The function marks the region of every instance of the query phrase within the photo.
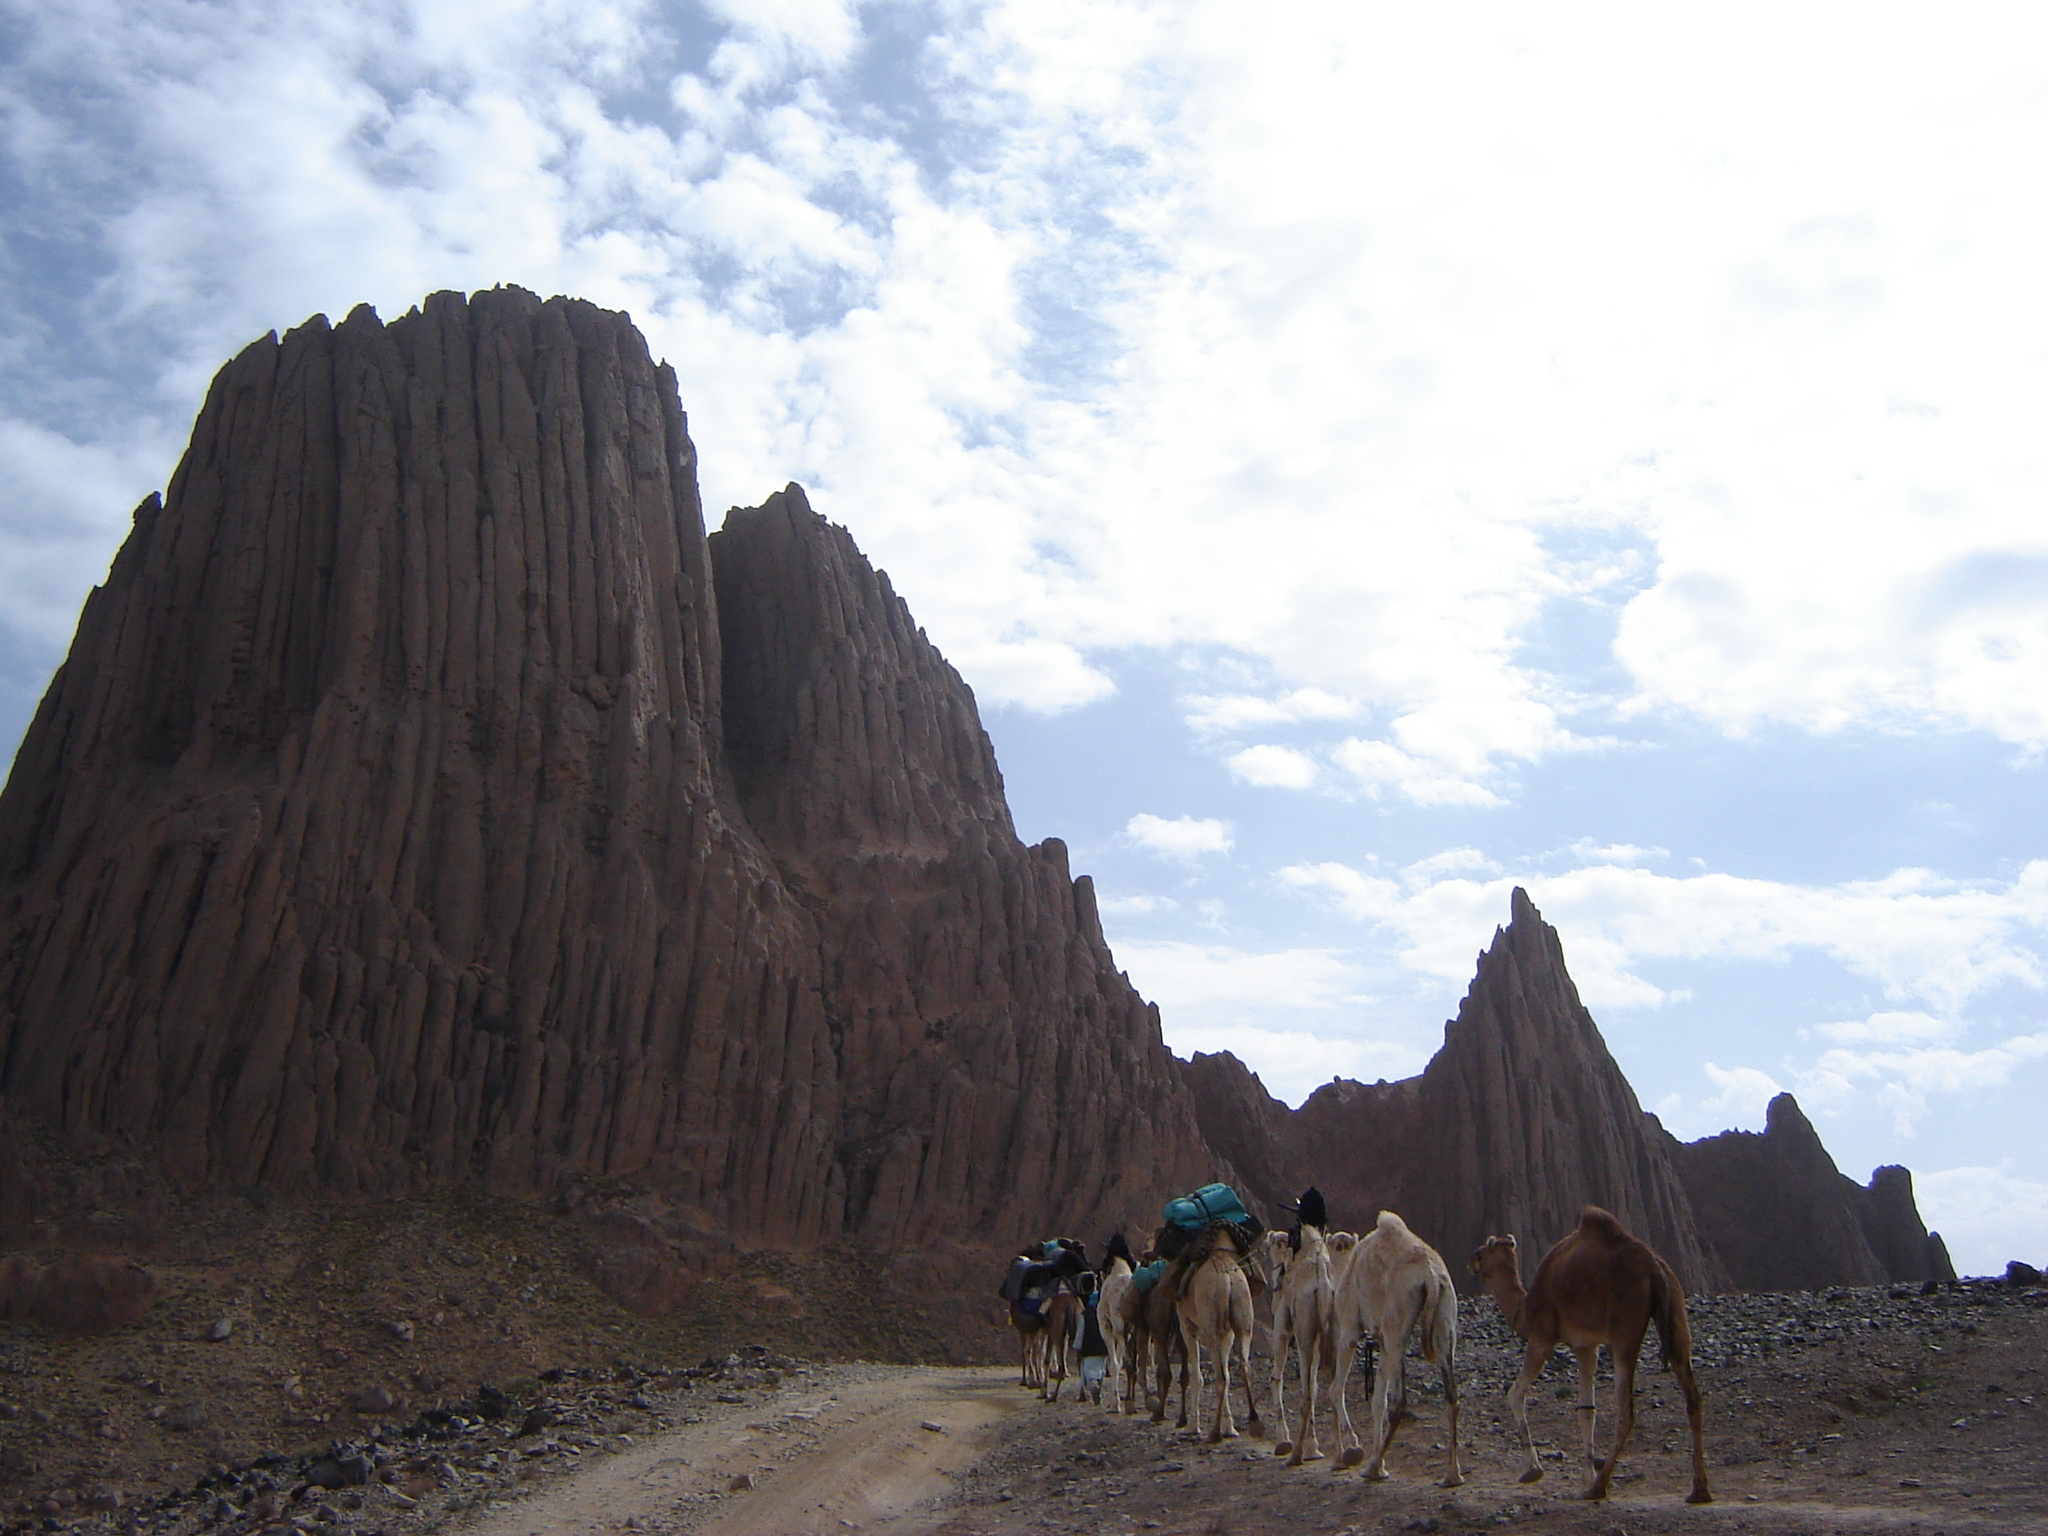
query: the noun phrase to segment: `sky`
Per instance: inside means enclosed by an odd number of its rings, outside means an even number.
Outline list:
[[[365,302],[394,318],[431,291],[513,283],[628,310],[678,375],[709,508],[753,504],[791,479],[858,539],[976,691],[1025,837],[1061,836],[1097,884],[1110,941],[1178,1051],[1233,1049],[1291,1104],[1333,1075],[1400,1078],[1426,1062],[1519,883],[1559,930],[1575,981],[1643,1102],[1682,1138],[1760,1126],[1770,1096],[1792,1090],[1847,1173],[1901,1161],[1966,1274],[2048,1256],[2048,439],[2048,14],[2024,5],[1451,6],[1169,0],[490,0],[0,0],[0,739],[16,741],[140,498],[166,484],[212,371],[254,337]]]

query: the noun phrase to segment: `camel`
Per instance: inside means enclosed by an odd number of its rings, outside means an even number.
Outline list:
[[[1264,1234],[1262,1255],[1274,1296],[1272,1316],[1274,1417],[1283,1438],[1274,1444],[1274,1454],[1288,1456],[1291,1467],[1323,1457],[1315,1433],[1315,1414],[1321,1380],[1336,1375],[1333,1355],[1337,1260],[1326,1233],[1327,1215],[1322,1195],[1313,1187],[1303,1194],[1297,1208],[1299,1223],[1293,1232],[1272,1231]],[[1284,1371],[1290,1344],[1299,1354],[1304,1403],[1300,1430],[1291,1438],[1286,1438],[1287,1421],[1284,1400]]]
[[[1067,1362],[1077,1325],[1084,1309],[1084,1303],[1077,1289],[1086,1286],[1092,1277],[1085,1273],[1058,1279],[1043,1308],[1044,1366],[1040,1386],[1041,1401],[1057,1402],[1068,1375]]]
[[[1529,1464],[1519,1480],[1531,1484],[1542,1477],[1528,1423],[1526,1395],[1555,1348],[1562,1342],[1576,1355],[1579,1377],[1578,1412],[1583,1415],[1585,1456],[1598,1470],[1584,1498],[1604,1499],[1634,1423],[1634,1380],[1637,1361],[1649,1324],[1656,1323],[1663,1361],[1678,1377],[1686,1403],[1692,1439],[1694,1482],[1687,1503],[1712,1503],[1705,1465],[1702,1401],[1692,1369],[1690,1332],[1682,1287],[1669,1265],[1606,1211],[1590,1205],[1583,1208],[1577,1229],[1554,1245],[1539,1263],[1531,1288],[1521,1284],[1515,1237],[1489,1237],[1469,1262],[1507,1320],[1528,1343],[1522,1369],[1507,1395],[1524,1439]],[[1595,1454],[1595,1369],[1600,1345],[1605,1344],[1614,1363],[1618,1421],[1614,1446],[1604,1463]]]
[[[1182,1270],[1171,1267],[1149,1291],[1139,1292],[1134,1286],[1125,1303],[1130,1355],[1126,1365],[1128,1384],[1141,1387],[1148,1367],[1156,1374],[1156,1384],[1146,1395],[1152,1423],[1163,1422],[1171,1395],[1172,1370],[1177,1357],[1181,1368],[1180,1412],[1175,1428],[1185,1428],[1189,1421],[1189,1383],[1187,1351],[1178,1316],[1177,1299]]]
[[[1423,1360],[1437,1364],[1448,1409],[1448,1468],[1441,1487],[1458,1487],[1464,1482],[1458,1457],[1459,1409],[1457,1386],[1457,1296],[1442,1256],[1413,1233],[1396,1213],[1382,1210],[1374,1227],[1352,1251],[1338,1290],[1334,1325],[1335,1395],[1342,1452],[1339,1467],[1356,1466],[1366,1455],[1350,1418],[1346,1389],[1360,1339],[1369,1334],[1379,1342],[1379,1368],[1373,1374],[1372,1417],[1373,1453],[1364,1475],[1374,1481],[1386,1479],[1385,1456],[1400,1425],[1413,1417],[1406,1400],[1406,1357],[1410,1335],[1419,1328]]]
[[[1120,1394],[1117,1389],[1118,1372],[1125,1367],[1125,1358],[1130,1346],[1130,1322],[1125,1315],[1126,1296],[1135,1293],[1133,1277],[1135,1266],[1124,1236],[1119,1231],[1109,1241],[1098,1303],[1098,1316],[1108,1351],[1106,1378],[1110,1391],[1110,1411],[1125,1414],[1133,1412],[1129,1387]]]
[[[1189,1377],[1198,1381],[1202,1347],[1208,1349],[1217,1374],[1217,1405],[1208,1440],[1213,1443],[1239,1435],[1229,1404],[1232,1359],[1235,1355],[1242,1367],[1250,1433],[1261,1438],[1264,1432],[1254,1396],[1250,1356],[1253,1326],[1252,1290],[1244,1269],[1237,1237],[1227,1225],[1213,1222],[1197,1235],[1179,1261],[1181,1280],[1175,1303],[1187,1357],[1183,1368],[1182,1423],[1186,1422]]]

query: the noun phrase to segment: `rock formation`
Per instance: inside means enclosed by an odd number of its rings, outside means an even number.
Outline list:
[[[972,695],[851,541],[790,487],[706,537],[676,384],[623,315],[508,289],[436,297],[388,327],[366,308],[254,343],[219,373],[166,496],[145,501],[25,739],[0,802],[0,1244],[18,1245],[83,1212],[105,1236],[136,1210],[223,1189],[381,1197],[456,1186],[554,1200],[601,1235],[600,1276],[614,1296],[656,1311],[737,1245],[905,1247],[927,1270],[950,1243],[963,1261],[1030,1236],[1151,1224],[1163,1194],[1225,1176],[1268,1205],[1317,1181],[1343,1222],[1398,1208],[1453,1264],[1493,1230],[1544,1243],[1596,1200],[1661,1248],[1694,1287],[1760,1272],[1722,1236],[1721,1167],[1789,1169],[1784,1221],[1826,1193],[1817,1140],[1678,1149],[1641,1110],[1572,987],[1557,938],[1520,891],[1429,1069],[1403,1084],[1332,1083],[1290,1112],[1228,1055],[1178,1066],[1102,938],[1090,881],[1071,876],[1061,843],[1020,844]],[[1827,1240],[1858,1253],[1856,1275],[1934,1265],[1901,1170],[1883,1170]],[[17,1263],[6,1307],[91,1288]]]
[[[361,1196],[464,1183],[515,1195],[645,1194],[626,1219],[717,1242],[901,1241],[935,1234],[1006,1243],[1055,1223],[1099,1222],[1209,1169],[1153,1013],[1117,971],[1060,844],[1019,844],[971,695],[848,540],[787,491],[720,534],[716,589],[675,382],[623,315],[509,289],[436,297],[388,327],[366,308],[252,344],[216,378],[167,495],[145,501],[24,741],[0,806],[0,1140],[82,1163],[128,1151],[175,1195],[226,1185]],[[21,1155],[15,1186],[62,1193]]]
[[[1780,1093],[1769,1103],[1764,1133],[1730,1131],[1689,1144],[1669,1144],[1707,1241],[1719,1256],[1733,1285],[1745,1290],[1798,1290],[1831,1285],[1955,1278],[1940,1239],[1922,1226],[1913,1198],[1910,1174],[1901,1167],[1878,1168],[1868,1189],[1842,1175],[1791,1094]]]
[[[1204,1133],[1269,1201],[1314,1181],[1326,1192],[1337,1222],[1364,1225],[1380,1207],[1395,1209],[1444,1253],[1461,1284],[1469,1280],[1461,1262],[1487,1234],[1514,1232],[1534,1256],[1571,1228],[1583,1203],[1603,1205],[1669,1258],[1690,1288],[1790,1289],[1954,1277],[1940,1238],[1923,1228],[1904,1168],[1878,1169],[1867,1189],[1842,1176],[1789,1094],[1771,1102],[1766,1133],[1731,1132],[1690,1144],[1679,1143],[1639,1106],[1569,978],[1558,936],[1517,888],[1509,927],[1497,931],[1442,1047],[1419,1077],[1395,1083],[1332,1082],[1290,1112],[1229,1054],[1197,1055],[1185,1068]]]
[[[1445,1256],[1460,1283],[1470,1281],[1463,1260],[1490,1234],[1515,1232],[1534,1255],[1573,1227],[1584,1203],[1601,1204],[1668,1257],[1689,1288],[1716,1288],[1725,1280],[1720,1266],[1701,1242],[1689,1199],[1656,1121],[1643,1113],[1570,980],[1557,934],[1517,888],[1507,929],[1498,929],[1439,1051],[1418,1078],[1370,1086],[1341,1080],[1322,1087],[1293,1113],[1272,1099],[1233,1056],[1198,1056],[1185,1070],[1197,1099],[1204,1133],[1253,1178],[1264,1199],[1315,1181],[1323,1190],[1338,1224],[1365,1226],[1380,1207],[1396,1210]]]

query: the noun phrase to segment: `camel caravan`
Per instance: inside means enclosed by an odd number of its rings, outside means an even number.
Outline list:
[[[1032,1243],[1012,1260],[1000,1288],[1021,1346],[1021,1385],[1056,1403],[1070,1374],[1078,1375],[1080,1396],[1117,1413],[1165,1421],[1178,1371],[1178,1429],[1199,1413],[1205,1378],[1215,1385],[1205,1438],[1212,1443],[1240,1436],[1232,1395],[1241,1389],[1246,1427],[1255,1438],[1266,1434],[1252,1370],[1256,1302],[1267,1299],[1274,1452],[1293,1465],[1324,1459],[1317,1414],[1328,1398],[1338,1471],[1365,1464],[1365,1478],[1389,1478],[1388,1455],[1399,1428],[1415,1419],[1406,1399],[1410,1346],[1435,1370],[1448,1419],[1441,1487],[1460,1486],[1457,1294],[1443,1257],[1393,1212],[1383,1211],[1364,1235],[1329,1228],[1325,1198],[1313,1186],[1287,1207],[1292,1223],[1268,1231],[1228,1185],[1212,1184],[1168,1202],[1143,1254],[1134,1254],[1122,1232],[1110,1237],[1099,1268],[1071,1236]],[[1712,1502],[1705,1466],[1703,1407],[1693,1371],[1684,1293],[1670,1266],[1607,1211],[1588,1205],[1576,1229],[1551,1247],[1524,1288],[1514,1236],[1490,1237],[1468,1261],[1480,1284],[1527,1346],[1522,1367],[1506,1396],[1527,1457],[1522,1483],[1544,1476],[1527,1419],[1528,1390],[1560,1344],[1574,1352],[1579,1376],[1577,1412],[1592,1480],[1582,1497],[1604,1499],[1633,1429],[1635,1370],[1649,1328],[1658,1330],[1661,1361],[1680,1381],[1691,1433],[1694,1482],[1687,1503]],[[1596,1451],[1595,1367],[1602,1345],[1614,1361],[1617,1421],[1613,1443],[1604,1460]],[[1350,1413],[1347,1386],[1354,1369],[1362,1369],[1370,1411],[1363,1441]],[[1286,1365],[1297,1364],[1297,1399],[1290,1422]]]

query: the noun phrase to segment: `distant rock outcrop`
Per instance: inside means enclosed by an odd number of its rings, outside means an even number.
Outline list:
[[[716,588],[676,386],[625,316],[511,289],[436,297],[388,327],[366,308],[255,343],[220,372],[165,498],[145,501],[26,737],[0,804],[0,1115],[26,1191],[82,1187],[25,1167],[30,1147],[81,1163],[127,1150],[173,1195],[222,1185],[374,1195],[468,1182],[502,1193],[603,1199],[686,1254],[728,1242],[899,1241],[941,1233],[980,1242],[1115,1216],[1210,1168],[1154,1015],[1117,971],[1060,845],[1017,842],[971,695],[848,540],[787,492],[721,533]],[[622,1283],[639,1295],[668,1293],[641,1262]],[[21,1225],[49,1216],[18,1197],[0,1212]]]
[[[1879,1168],[1867,1189],[1842,1176],[1789,1094],[1772,1101],[1765,1133],[1730,1132],[1686,1145],[1641,1110],[1571,982],[1557,934],[1517,888],[1509,927],[1497,931],[1438,1053],[1416,1079],[1370,1085],[1339,1079],[1290,1112],[1232,1055],[1198,1055],[1183,1069],[1197,1102],[1203,1132],[1266,1200],[1317,1182],[1329,1199],[1335,1223],[1365,1226],[1382,1207],[1396,1210],[1445,1254],[1461,1284],[1470,1283],[1461,1260],[1489,1233],[1515,1233],[1534,1256],[1574,1227],[1581,1204],[1600,1204],[1667,1256],[1690,1289],[1789,1289],[1954,1277],[1940,1238],[1922,1226],[1904,1168]]]
[[[1644,1113],[1575,992],[1556,933],[1517,888],[1509,926],[1496,932],[1441,1049],[1418,1078],[1370,1086],[1341,1080],[1321,1088],[1293,1113],[1271,1098],[1234,1056],[1197,1056],[1185,1070],[1198,1102],[1203,1132],[1253,1178],[1264,1199],[1315,1182],[1324,1190],[1337,1225],[1367,1226],[1381,1207],[1394,1209],[1444,1254],[1461,1283],[1470,1282],[1463,1261],[1489,1234],[1516,1233],[1535,1254],[1572,1228],[1586,1202],[1604,1206],[1668,1258],[1689,1288],[1717,1288],[1725,1275],[1705,1245],[1661,1129]]]
[[[1944,1247],[1922,1224],[1913,1198],[1910,1174],[1898,1167],[1880,1168],[1867,1189],[1842,1175],[1791,1094],[1782,1092],[1770,1101],[1763,1133],[1730,1131],[1689,1144],[1669,1144],[1699,1219],[1703,1238],[1719,1256],[1733,1285],[1745,1290],[1798,1290],[1827,1286],[1955,1278]]]

